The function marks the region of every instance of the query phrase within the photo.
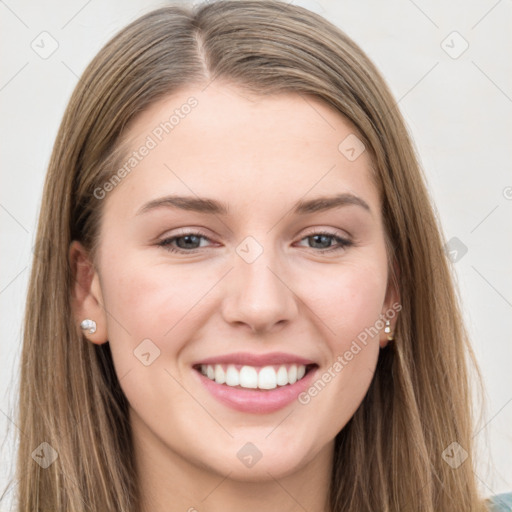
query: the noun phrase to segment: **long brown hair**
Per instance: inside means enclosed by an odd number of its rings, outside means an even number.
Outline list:
[[[362,50],[340,29],[306,9],[274,0],[218,1],[193,8],[168,6],[146,14],[124,29],[101,50],[84,72],[67,107],[54,147],[46,179],[36,239],[37,247],[30,278],[24,327],[18,423],[24,434],[20,437],[17,476],[18,512],[53,511],[136,512],[140,507],[127,403],[112,364],[108,343],[98,346],[87,342],[73,318],[70,301],[73,273],[67,260],[71,240],[80,240],[93,255],[103,206],[93,193],[116,169],[123,132],[136,115],[161,98],[194,84],[205,85],[218,78],[259,95],[290,93],[314,95],[337,110],[354,125],[371,156],[374,180],[380,192],[391,276],[395,268],[402,307],[396,327],[395,342],[381,350],[374,377],[366,397],[350,421],[336,437],[330,497],[330,512],[397,511],[431,512],[482,511],[485,507],[478,495],[473,470],[471,383],[477,368],[465,330],[449,264],[443,249],[443,238],[412,143],[399,110],[383,78]],[[457,469],[444,461],[443,453],[454,441],[469,454]],[[59,455],[45,470],[31,456],[44,441]]]

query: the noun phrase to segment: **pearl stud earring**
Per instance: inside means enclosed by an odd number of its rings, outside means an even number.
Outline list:
[[[385,323],[385,326],[384,331],[387,335],[388,341],[393,341],[394,338],[392,333],[391,330],[391,324],[389,319],[387,319]]]
[[[90,329],[88,330],[89,334],[92,334],[96,332],[96,322],[90,319],[85,319],[81,322],[80,327],[84,330]]]

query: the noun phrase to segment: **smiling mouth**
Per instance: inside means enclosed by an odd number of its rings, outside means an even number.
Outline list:
[[[292,385],[304,378],[311,370],[318,366],[315,364],[285,364],[261,366],[238,365],[232,364],[202,364],[192,367],[197,371],[209,379],[219,384],[240,389],[250,389],[271,390],[287,386]]]

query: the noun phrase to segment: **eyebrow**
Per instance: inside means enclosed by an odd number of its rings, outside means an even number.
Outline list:
[[[162,207],[179,209],[201,213],[217,215],[229,215],[229,206],[225,203],[217,201],[213,199],[188,196],[166,196],[164,197],[155,199],[145,204],[137,211],[136,216]],[[367,202],[355,195],[350,193],[343,193],[332,196],[323,196],[308,200],[299,200],[291,209],[294,215],[303,215],[337,208],[352,205],[361,207],[371,214],[371,210]]]

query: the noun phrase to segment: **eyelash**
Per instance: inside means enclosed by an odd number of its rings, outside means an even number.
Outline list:
[[[166,250],[173,253],[190,254],[195,253],[201,249],[197,248],[190,250],[178,249],[170,245],[175,240],[189,236],[194,236],[205,239],[210,241],[210,239],[200,232],[194,232],[186,232],[177,236],[164,239],[158,243],[158,246],[162,247]],[[305,239],[320,235],[329,237],[334,239],[338,242],[338,246],[332,247],[325,249],[318,249],[312,248],[317,252],[323,254],[323,253],[334,252],[344,249],[353,245],[353,242],[344,238],[338,236],[326,231],[322,231],[316,232],[316,231],[303,237],[301,241]]]

